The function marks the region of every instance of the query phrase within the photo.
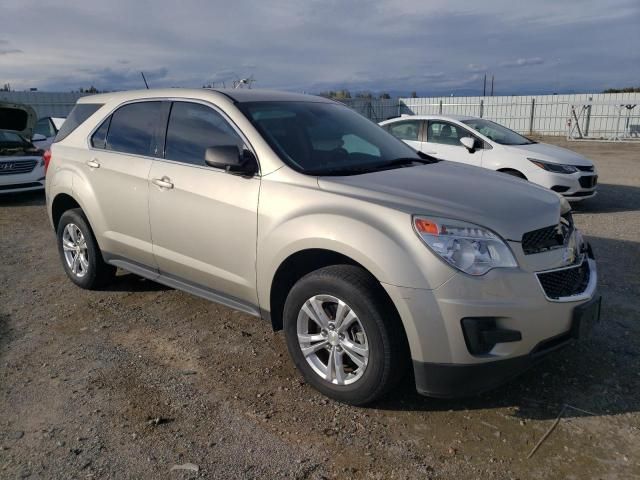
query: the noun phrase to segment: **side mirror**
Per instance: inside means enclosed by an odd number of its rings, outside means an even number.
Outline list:
[[[32,141],[43,141],[47,140],[47,137],[41,134],[40,134],[37,133],[32,136]]]
[[[474,138],[470,137],[461,137],[459,141],[470,153],[474,153],[476,148],[476,143]]]
[[[257,172],[257,162],[253,154],[249,151],[245,149],[241,150],[237,145],[222,145],[220,146],[208,147],[205,152],[205,163],[211,167],[224,169],[228,173],[252,176]]]

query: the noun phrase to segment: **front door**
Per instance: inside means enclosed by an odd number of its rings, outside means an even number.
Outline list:
[[[474,149],[473,153],[460,143],[461,138],[466,137],[477,138],[466,129],[456,124],[441,120],[428,120],[426,126],[426,137],[420,149],[425,153],[441,159],[463,163],[480,167],[482,163],[483,150],[479,141],[479,148]]]
[[[204,160],[206,148],[221,145],[237,145],[243,149],[244,142],[221,112],[206,104],[177,101],[172,104],[167,128],[164,159],[155,160],[149,175],[150,222],[154,254],[161,274],[186,283],[254,305],[258,303],[256,295],[256,258],[257,212],[260,178],[256,176],[248,178],[227,173],[223,170],[207,166]]]

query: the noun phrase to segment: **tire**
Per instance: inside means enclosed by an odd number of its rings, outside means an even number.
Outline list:
[[[500,170],[500,172],[509,175],[526,180],[527,180],[526,176],[520,172],[516,170],[510,169],[503,169],[505,170]]]
[[[397,313],[380,285],[369,273],[358,267],[350,265],[334,265],[317,270],[301,278],[292,288],[285,303],[283,318],[288,349],[295,364],[307,383],[325,395],[335,400],[353,405],[364,405],[378,399],[388,392],[401,380],[406,370],[409,354],[403,327]],[[313,303],[325,313],[324,320],[314,307]],[[340,301],[344,303],[345,307],[340,307]],[[331,363],[333,370],[327,368]],[[323,322],[327,328],[321,328]]]
[[[116,268],[108,264],[104,260],[94,235],[84,214],[81,209],[71,209],[62,214],[57,227],[57,236],[58,250],[67,276],[77,285],[82,288],[91,290],[98,289],[110,283],[115,276]]]

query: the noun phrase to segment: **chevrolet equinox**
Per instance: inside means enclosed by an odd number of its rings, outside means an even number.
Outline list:
[[[497,172],[437,159],[417,152],[375,124],[337,102],[313,96],[255,90],[166,89],[101,94],[80,99],[45,156],[47,207],[64,269],[71,280],[81,288],[96,289],[110,282],[119,268],[270,321],[275,330],[283,329],[290,355],[306,381],[327,396],[352,404],[367,404],[390,390],[409,371],[420,394],[449,397],[475,394],[493,388],[528,368],[541,356],[586,334],[600,317],[596,269],[591,248],[574,226],[568,203],[552,191]]]

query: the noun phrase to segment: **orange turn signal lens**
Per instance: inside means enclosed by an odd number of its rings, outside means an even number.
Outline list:
[[[440,232],[437,224],[425,219],[419,218],[415,220],[415,226],[418,232],[437,236]]]

